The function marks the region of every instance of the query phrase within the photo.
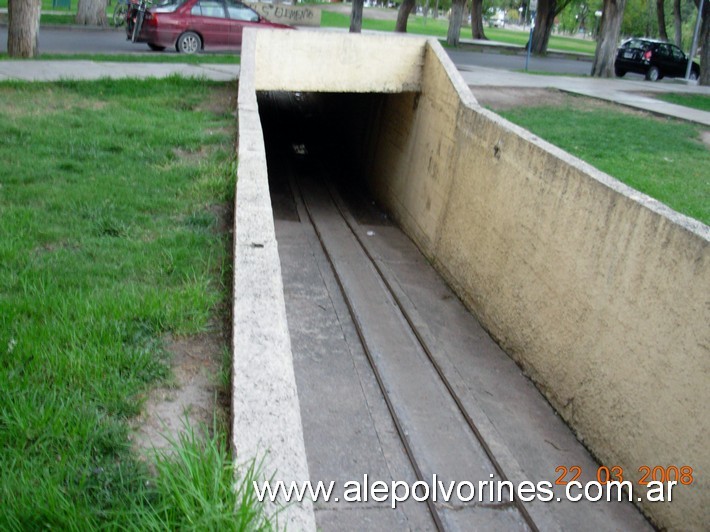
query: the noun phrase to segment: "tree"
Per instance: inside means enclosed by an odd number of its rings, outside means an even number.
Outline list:
[[[614,77],[614,64],[617,48],[617,43],[620,32],[626,0],[604,0],[600,25],[599,36],[592,68],[591,75],[595,77]]]
[[[621,34],[629,36],[645,37],[649,37],[653,38],[658,37],[658,21],[655,12],[655,2],[651,0],[627,0],[626,2],[621,29]]]
[[[415,0],[404,0],[400,6],[398,10],[397,20],[396,21],[395,32],[401,32],[406,33],[407,27],[408,18],[415,6]]]
[[[22,57],[27,58],[39,56],[39,27],[41,7],[41,0],[9,0],[8,5],[8,28],[7,47],[8,55],[12,57]]]
[[[349,29],[350,33],[361,33],[362,23],[363,8],[364,0],[352,0],[351,21]]]
[[[700,70],[699,85],[710,85],[710,0],[705,0],[702,13],[698,15],[702,17],[701,28],[699,36],[698,46],[700,49]],[[697,8],[700,9],[700,0],[694,0]]]
[[[89,25],[106,26],[107,24],[106,9],[107,0],[78,0],[77,14],[75,19],[77,24],[82,25]]]
[[[546,53],[555,19],[565,8],[571,4],[572,0],[539,0],[537,10],[535,14],[535,25],[532,36],[531,52],[537,55]]]
[[[587,34],[589,30],[588,18],[593,17],[594,12],[601,9],[601,0],[595,0],[591,1],[583,0],[571,0],[561,11],[558,9],[559,13],[558,17],[560,29],[571,34],[576,34],[580,32]]]
[[[656,8],[657,12],[658,26],[659,36],[661,40],[668,41],[668,36],[666,30],[666,26],[664,4],[664,0],[656,0]]]
[[[475,39],[488,40],[484,32],[483,19],[483,0],[472,0],[471,15],[471,20],[472,38]]]
[[[555,17],[561,13],[563,9],[570,4],[572,0],[539,0],[535,14],[535,27],[533,30],[532,43],[530,51],[537,55],[544,54],[547,50],[547,45],[549,44],[553,26],[555,25]]]
[[[464,0],[453,0],[451,10],[451,16],[449,22],[447,37],[447,45],[455,47],[459,45],[460,35],[463,17]]]
[[[555,17],[557,14],[557,0],[539,0],[537,10],[535,14],[535,22],[532,37],[532,42],[530,47],[531,53],[538,55],[543,54],[546,52],[554,22]]]
[[[673,7],[674,29],[674,41],[677,47],[682,47],[682,27],[681,4],[681,0],[674,0]]]

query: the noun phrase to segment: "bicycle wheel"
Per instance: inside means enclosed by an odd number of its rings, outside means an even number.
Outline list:
[[[127,4],[123,2],[118,1],[114,9],[113,15],[113,19],[112,19],[114,27],[119,27],[123,25],[126,21],[127,8]]]

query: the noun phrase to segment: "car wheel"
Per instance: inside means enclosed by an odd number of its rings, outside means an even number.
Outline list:
[[[615,67],[615,75],[618,77],[623,77],[626,73],[626,71]]]
[[[660,72],[658,68],[654,66],[651,66],[646,73],[646,80],[653,81],[658,81],[661,77]]]
[[[694,81],[698,80],[699,76],[697,71],[693,70],[691,70],[689,77],[690,80]]]
[[[156,51],[164,51],[166,47],[164,46],[157,45],[152,43],[148,43],[148,46],[151,50]]]
[[[178,52],[182,52],[188,54],[193,54],[201,50],[202,46],[202,41],[200,37],[196,33],[192,32],[186,32],[179,37],[177,41],[176,46]]]

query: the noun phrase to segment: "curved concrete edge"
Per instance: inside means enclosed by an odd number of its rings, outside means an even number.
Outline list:
[[[237,461],[241,463],[255,458],[261,465],[262,478],[287,483],[308,481],[309,475],[284,300],[280,264],[275,236],[268,184],[265,149],[254,86],[255,44],[252,32],[245,32],[238,100],[238,164],[235,206],[233,337],[232,442]],[[278,512],[277,521],[291,530],[316,530],[312,501],[286,503],[280,494],[279,502],[267,506],[267,512],[272,515]]]

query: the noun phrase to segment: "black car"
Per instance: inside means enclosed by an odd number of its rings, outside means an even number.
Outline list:
[[[664,77],[685,77],[688,62],[688,58],[681,49],[674,45],[665,42],[648,39],[635,38],[627,41],[619,47],[615,62],[615,74],[620,77],[629,72],[644,74],[647,80],[656,81]],[[693,61],[690,74],[690,80],[697,80],[699,76],[699,65]]]

